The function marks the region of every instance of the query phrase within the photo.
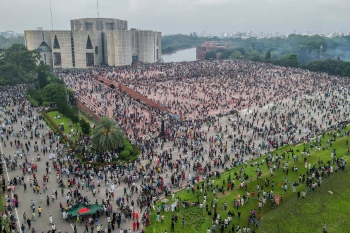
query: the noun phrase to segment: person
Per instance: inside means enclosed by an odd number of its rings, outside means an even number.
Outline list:
[[[53,219],[51,214],[49,216],[49,220],[51,226],[53,223]]]
[[[29,230],[31,227],[31,221],[28,217],[27,222]]]
[[[209,228],[208,226],[207,233],[211,233],[211,230]]]
[[[326,222],[324,222],[322,231],[324,232],[322,233],[327,233],[326,226]]]
[[[89,223],[85,222],[85,228],[84,233],[86,232],[90,232],[88,230],[88,224]]]
[[[73,230],[74,228],[74,233],[77,233],[77,228],[75,224],[74,226]]]
[[[213,221],[212,228],[212,232],[215,233],[216,229],[215,221],[214,223]]]
[[[35,229],[33,227],[31,233],[35,233]]]
[[[41,217],[42,208],[39,206],[38,209],[38,216]]]
[[[25,227],[23,223],[22,222],[21,228],[21,232],[24,233],[25,233]]]
[[[182,222],[182,228],[184,228],[185,223],[185,219],[183,217]]]
[[[173,220],[171,223],[171,232],[174,232],[174,226],[175,224]]]

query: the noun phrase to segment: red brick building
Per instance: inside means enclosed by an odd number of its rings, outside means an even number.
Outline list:
[[[208,41],[210,42],[205,42],[200,46],[196,47],[196,60],[205,60],[205,53],[217,50],[219,48],[226,48],[228,47],[227,44],[219,41]]]

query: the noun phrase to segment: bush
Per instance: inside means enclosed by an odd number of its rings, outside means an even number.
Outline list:
[[[132,153],[133,151],[133,147],[130,145],[129,145],[125,147],[124,150],[125,151],[129,151],[129,153]]]
[[[120,155],[120,159],[124,159],[122,160],[128,159],[129,155],[130,157],[130,152],[126,150],[125,150],[121,152]]]
[[[36,107],[39,106],[38,101],[34,100],[28,93],[26,96],[29,101],[32,105]]]
[[[126,146],[131,146],[131,145],[128,139],[124,138],[123,148],[128,147]]]
[[[88,135],[89,135],[91,131],[91,127],[89,123],[90,122],[87,122],[83,117],[80,121],[80,126],[82,130],[83,134]]]

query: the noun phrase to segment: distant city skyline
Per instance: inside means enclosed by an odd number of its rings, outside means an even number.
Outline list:
[[[180,35],[178,34],[185,35],[190,35],[202,37],[209,37],[230,38],[234,37],[235,38],[239,37],[244,38],[255,37],[259,38],[274,37],[286,37],[292,34],[301,35],[309,35],[307,36],[319,35],[327,37],[333,37],[350,36],[350,31],[346,32],[337,31],[329,32],[330,33],[315,31],[298,31],[294,30],[291,32],[281,32],[277,31],[271,32],[264,32],[260,31],[258,32],[250,31],[244,30],[246,31],[236,31],[216,33],[208,33],[204,30],[199,32],[175,33],[171,33],[163,34],[163,36]],[[24,33],[20,32],[15,32],[11,30],[0,32],[0,36],[8,38],[13,37],[24,36]],[[37,27],[36,30],[46,30],[42,27]]]
[[[340,31],[346,33],[350,30],[350,18],[347,11],[350,7],[350,1],[334,0],[251,0],[245,1],[229,0],[119,0],[99,0],[99,17],[104,18],[116,18],[129,21],[128,28],[149,29],[160,31],[164,34],[187,33],[205,31],[209,34],[237,31],[249,31],[271,33],[276,31],[289,33],[293,32],[317,31],[324,33],[331,33],[335,31]],[[45,30],[51,30],[50,1],[36,0],[26,1],[22,0],[2,1],[2,9],[0,31],[11,30],[21,34],[25,30],[41,27]],[[74,18],[92,18],[97,17],[97,0],[51,0],[53,24],[54,30],[68,30],[67,21]],[[20,15],[26,16],[24,21]]]

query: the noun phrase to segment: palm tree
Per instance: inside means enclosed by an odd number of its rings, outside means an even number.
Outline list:
[[[112,151],[123,146],[124,140],[124,133],[122,129],[112,120],[110,118],[104,117],[97,125],[94,131],[92,142],[93,145],[96,150],[101,152]]]

